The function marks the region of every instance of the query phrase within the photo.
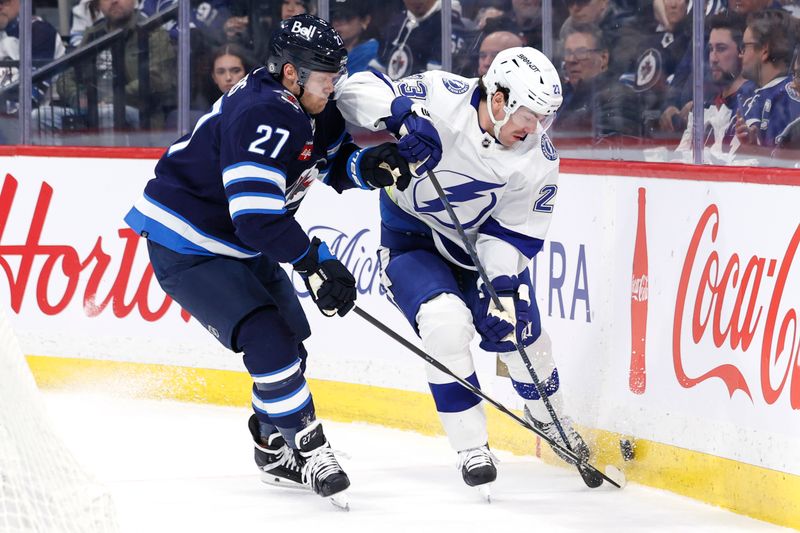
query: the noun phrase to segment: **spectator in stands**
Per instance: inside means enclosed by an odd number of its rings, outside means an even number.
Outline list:
[[[523,46],[524,44],[521,37],[513,33],[502,31],[487,34],[481,43],[479,51],[478,61],[477,76],[483,76],[487,72],[496,55],[501,51],[510,48]]]
[[[308,13],[311,11],[311,4],[310,0],[282,0],[281,7],[281,12],[280,19],[284,20],[296,15]]]
[[[800,168],[800,113],[794,119],[781,133],[776,140],[776,148],[773,153],[773,157],[793,162],[795,168]],[[793,80],[791,84],[787,86],[787,91],[792,98],[800,101],[800,47],[798,47],[795,54],[792,73]]]
[[[692,42],[691,29],[691,17],[687,17],[687,0],[654,0],[653,5],[655,19],[657,23],[652,37],[644,40],[641,46],[644,50],[634,64],[633,72],[628,72],[622,79],[632,83],[634,90],[642,94],[643,104],[644,134],[649,137],[660,136],[660,121],[663,110],[667,107],[667,98],[669,89],[680,93],[680,88],[669,83],[677,78],[683,81],[691,79],[691,63],[687,64],[681,62]],[[678,131],[683,131],[684,123]]]
[[[744,79],[741,72],[741,59],[740,54],[745,26],[745,19],[733,13],[713,15],[707,19],[707,27],[710,31],[708,43],[708,62],[710,69],[710,79],[716,90],[713,96],[704,102],[704,163],[720,164],[729,162],[729,152],[734,138],[732,124],[733,119],[741,110],[742,104],[753,95],[755,84]],[[690,162],[693,146],[693,113],[688,114],[688,123],[680,143],[676,150],[686,162]]]
[[[793,81],[787,76],[800,32],[799,21],[783,10],[766,10],[749,15],[742,45],[742,73],[745,78],[753,81],[758,86],[753,97],[745,103],[744,112],[737,115],[735,129],[736,135],[741,145],[736,155],[768,155],[776,145],[776,138],[800,113],[800,97],[794,89]]]
[[[212,54],[211,63],[212,67],[211,74],[211,78],[216,89],[209,100],[214,101],[227,92],[251,70],[254,66],[246,51],[236,44],[226,44],[219,48]]]
[[[617,77],[607,69],[610,63],[610,51],[601,30],[595,25],[575,23],[568,28],[564,44],[564,60],[566,72],[566,82],[564,86],[564,101],[559,111],[553,135],[560,137],[591,137],[593,144],[619,143],[624,137],[640,138],[642,133],[641,112],[638,96],[633,90],[619,82]]]
[[[782,5],[780,1],[776,0],[728,0],[730,10],[745,17],[751,13],[768,9],[781,9]]]
[[[149,86],[147,94],[141,94],[139,83],[139,56],[146,51],[140,49],[137,32],[132,31],[125,36],[123,64],[121,70],[124,86],[126,126],[136,128],[145,114],[149,117],[151,127],[162,127],[167,111],[174,108],[176,100],[176,54],[167,32],[161,27],[150,31],[148,38],[148,60]],[[146,18],[137,8],[137,0],[99,0],[99,8],[104,17],[86,31],[80,45],[84,47],[118,29],[135,29],[138,23]],[[99,105],[98,112],[101,127],[109,127],[113,122],[114,73],[112,53],[107,49],[101,51],[97,58],[97,79],[91,82],[97,87]],[[74,115],[76,110],[79,116],[86,114],[85,89],[86,79],[82,85],[77,82],[74,71],[68,71],[58,82],[58,92],[73,111],[64,114]],[[53,121],[57,128],[61,119]]]
[[[212,52],[210,62],[210,87],[203,91],[208,95],[203,99],[195,99],[190,110],[190,124],[194,125],[200,117],[208,111],[208,107],[225,93],[226,93],[255,66],[248,52],[239,45],[231,43],[221,46]],[[165,128],[174,129],[177,125],[178,113],[176,109],[167,116]]]
[[[475,25],[477,29],[482,30],[484,29],[488,19],[502,17],[511,10],[511,4],[510,0],[487,0],[480,2],[481,6],[476,14],[474,18]]]
[[[636,13],[622,10],[610,0],[566,0],[569,16],[561,27],[559,34],[559,39],[562,44],[571,28],[577,24],[592,24],[598,26],[602,32],[608,44],[612,62],[609,66],[609,71],[620,75],[633,62],[640,50],[640,43],[646,37],[638,27]]]
[[[437,0],[403,0],[405,11],[392,18],[386,30],[382,33],[378,59],[369,65],[386,73],[391,79],[398,79],[412,74],[441,68],[442,55],[441,40],[441,2]],[[452,48],[454,66],[458,64],[458,56],[471,46],[467,32],[457,13],[453,11],[452,22]],[[458,72],[458,68],[453,69]]]
[[[519,35],[523,40],[526,46],[530,46],[539,49],[542,47],[542,39],[541,0],[512,0],[512,8],[510,12],[501,17],[492,18],[487,20],[484,27],[485,33],[492,33],[498,31],[509,31]]]
[[[17,114],[19,102],[17,86],[7,91],[2,89],[19,81],[19,69],[14,66],[0,67],[0,90],[2,94],[0,101],[0,144],[13,143],[18,142],[18,123]],[[0,61],[18,61],[20,57],[19,41],[20,35],[19,17],[21,0],[0,0]],[[65,48],[55,28],[47,22],[35,16],[32,21],[32,58],[34,70],[55,59],[64,55]],[[49,94],[49,82],[36,83],[33,89],[32,102],[34,107],[46,104]]]
[[[79,0],[81,1],[72,8],[72,22],[70,30],[69,43],[70,48],[74,48],[79,45],[83,37],[84,31],[98,21],[102,16],[98,7],[98,0]]]
[[[378,40],[367,37],[371,18],[368,7],[363,0],[333,0],[330,4],[330,17],[332,24],[343,40],[348,51],[347,68],[350,74],[366,70],[370,62],[376,60],[379,46]]]

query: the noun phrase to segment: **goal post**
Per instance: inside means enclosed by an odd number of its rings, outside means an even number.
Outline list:
[[[3,533],[30,532],[76,533],[81,532],[117,532],[115,513],[110,493],[90,476],[78,463],[59,438],[48,419],[40,393],[4,311],[0,309],[0,529]]]

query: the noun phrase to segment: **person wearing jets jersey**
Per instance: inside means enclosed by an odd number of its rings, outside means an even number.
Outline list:
[[[253,379],[250,431],[255,442],[255,459],[264,481],[306,486],[325,497],[338,495],[351,483],[337,461],[315,416],[314,404],[304,377],[306,353],[303,343],[311,331],[291,282],[279,263],[289,263],[304,280],[315,303],[326,316],[343,315],[353,308],[356,292],[354,277],[319,238],[310,239],[294,216],[309,186],[317,179],[339,191],[353,187],[376,188],[394,184],[401,190],[412,179],[407,165],[392,142],[359,151],[345,131],[344,122],[331,99],[339,83],[346,77],[347,52],[340,36],[328,22],[310,15],[299,15],[283,21],[272,39],[266,65],[251,72],[222,96],[196,124],[192,133],[174,143],[160,160],[141,197],[125,218],[127,223],[147,240],[150,261],[161,287],[229,349],[244,353],[244,363]],[[357,157],[357,179],[349,170],[348,160]]]
[[[541,249],[553,212],[558,191],[559,157],[546,132],[562,102],[561,85],[556,69],[542,53],[528,46],[501,50],[482,79],[466,79],[443,71],[431,71],[394,82],[377,72],[351,75],[339,94],[337,105],[347,121],[374,130],[387,129],[398,137],[399,152],[412,163],[423,159],[422,170],[407,189],[385,188],[380,194],[382,281],[389,295],[420,336],[427,352],[474,386],[479,386],[469,345],[477,329],[483,350],[497,352],[508,367],[515,391],[523,398],[529,421],[561,443],[559,435],[514,344],[514,336],[524,346],[563,425],[573,450],[586,459],[590,451],[564,412],[559,376],[552,357],[549,337],[541,326],[528,266],[531,260]],[[440,418],[452,446],[458,452],[460,472],[467,485],[484,487],[497,478],[495,460],[489,449],[485,415],[481,399],[435,368],[426,364],[427,377]],[[466,249],[425,171],[435,164],[420,151],[419,134],[435,128],[444,151],[435,173],[507,312],[500,312],[481,289],[479,277]]]

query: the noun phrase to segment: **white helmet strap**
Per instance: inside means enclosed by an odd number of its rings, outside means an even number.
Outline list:
[[[491,93],[487,92],[487,109],[489,117],[493,124],[493,130],[495,139],[499,140],[500,133],[500,129],[508,122],[511,116],[510,110],[506,107],[506,112],[504,118],[500,120],[497,120],[494,115],[492,107],[492,97],[499,91],[495,91]]]

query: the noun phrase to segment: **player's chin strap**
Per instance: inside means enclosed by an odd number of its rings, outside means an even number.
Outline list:
[[[495,93],[489,94],[487,90],[487,107],[488,115],[493,124],[493,130],[495,139],[499,139],[500,134],[500,130],[509,120],[511,116],[511,112],[507,106],[504,106],[505,112],[505,116],[502,120],[497,120],[494,115],[492,109],[492,98]]]

